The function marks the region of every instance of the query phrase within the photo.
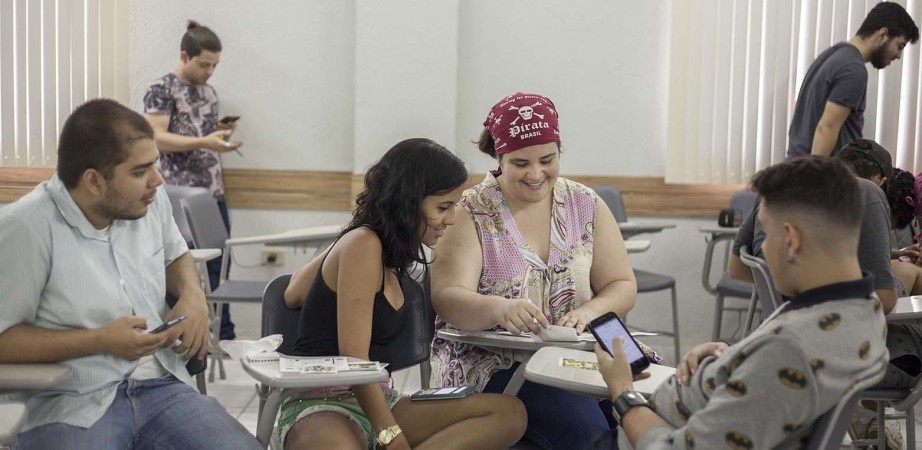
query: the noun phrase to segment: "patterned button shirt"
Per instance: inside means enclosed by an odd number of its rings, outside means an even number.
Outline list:
[[[196,86],[185,83],[173,72],[153,81],[144,97],[144,112],[150,114],[164,114],[170,117],[168,131],[179,135],[195,137],[205,136],[213,132],[219,117],[219,104],[216,92],[211,85]],[[223,173],[219,153],[209,149],[202,148],[184,152],[162,152],[160,162],[160,170],[167,184],[183,186],[208,187],[215,197],[224,197]]]

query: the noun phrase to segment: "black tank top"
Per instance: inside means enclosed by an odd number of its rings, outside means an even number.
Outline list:
[[[338,344],[337,301],[337,295],[325,282],[322,275],[322,264],[305,298],[300,317],[298,335],[293,354],[301,356],[324,356],[341,355]],[[405,326],[407,320],[406,313],[406,300],[399,310],[395,310],[385,296],[383,290],[384,286],[382,281],[382,288],[375,294],[373,308],[372,329],[369,352],[369,360],[391,364],[391,358],[388,346]],[[406,293],[406,287],[415,282],[407,275],[399,278],[400,290]]]

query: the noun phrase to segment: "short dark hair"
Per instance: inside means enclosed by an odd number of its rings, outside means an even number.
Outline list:
[[[760,194],[763,204],[774,212],[802,214],[819,218],[826,224],[856,230],[860,229],[864,207],[863,194],[856,178],[842,162],[835,158],[816,156],[807,156],[789,160],[769,167],[757,173],[752,180],[753,189]]]
[[[894,168],[894,172],[891,179],[886,183],[885,191],[891,211],[893,222],[893,227],[897,229],[906,227],[913,219],[915,212],[915,207],[907,202],[907,198],[911,198],[914,202],[918,201],[914,191],[915,179],[910,172]]]
[[[58,147],[57,173],[59,178],[67,188],[72,189],[76,187],[82,174],[89,169],[96,169],[107,179],[112,179],[114,167],[126,160],[128,154],[127,149],[135,141],[145,139],[153,139],[154,134],[151,125],[143,116],[113,100],[107,99],[93,99],[76,108],[64,123],[59,140]]]
[[[358,194],[352,219],[340,235],[366,225],[375,232],[382,242],[384,265],[395,270],[399,276],[405,274],[413,262],[425,264],[421,236],[427,225],[427,219],[422,210],[422,201],[426,196],[446,194],[459,187],[467,181],[468,173],[462,161],[442,146],[426,138],[412,138],[400,142],[394,146],[366,172],[364,179],[364,189]]]
[[[193,20],[189,20],[187,26],[187,30],[184,34],[181,41],[181,51],[185,51],[191,58],[199,55],[205,50],[217,53],[222,51],[222,47],[221,42],[217,35],[209,28],[200,24]]]
[[[865,139],[855,139],[838,151],[834,156],[846,163],[856,176],[870,180],[873,176],[887,177],[892,174],[892,160],[888,152],[881,146],[873,141]]]
[[[914,43],[918,41],[919,37],[919,29],[907,11],[898,3],[885,1],[877,4],[869,12],[856,34],[862,38],[866,38],[872,35],[881,28],[888,28],[888,37],[895,38],[902,36],[906,38],[910,43]]]

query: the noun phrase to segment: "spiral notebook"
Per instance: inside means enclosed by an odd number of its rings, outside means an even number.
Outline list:
[[[246,355],[248,362],[255,363],[261,363],[278,362],[281,356],[276,352],[267,352],[256,354]]]

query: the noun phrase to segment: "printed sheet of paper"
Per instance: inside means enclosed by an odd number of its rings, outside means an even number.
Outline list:
[[[582,369],[587,370],[598,370],[598,363],[590,361],[574,359],[570,358],[560,358],[559,362],[560,366],[568,368]]]

